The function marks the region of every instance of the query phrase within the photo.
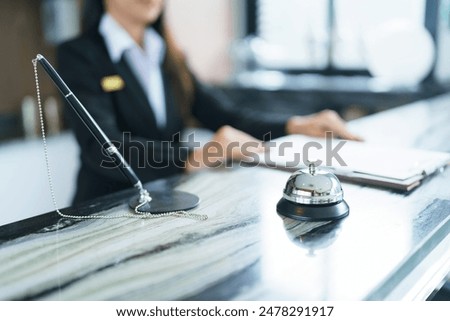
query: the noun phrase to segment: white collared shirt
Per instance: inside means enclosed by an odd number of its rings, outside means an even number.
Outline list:
[[[159,128],[164,128],[167,122],[166,115],[166,106],[162,73],[161,67],[163,62],[165,51],[165,45],[163,40],[159,34],[152,28],[147,28],[144,35],[143,49],[135,42],[124,28],[110,15],[106,12],[101,19],[99,26],[99,32],[104,38],[110,57],[114,63],[118,63],[123,55],[145,92],[150,105],[152,108]]]

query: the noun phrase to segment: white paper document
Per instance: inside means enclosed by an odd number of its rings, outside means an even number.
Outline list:
[[[346,141],[335,139],[322,139],[299,135],[290,135],[269,142],[265,154],[259,154],[257,159],[252,159],[250,163],[257,163],[264,166],[295,171],[306,166],[309,161],[320,161],[320,166],[334,173],[344,181],[350,181],[364,184],[390,188],[404,191],[408,191],[419,185],[424,178],[437,172],[450,163],[450,153],[437,152],[417,149],[389,147],[362,142]]]

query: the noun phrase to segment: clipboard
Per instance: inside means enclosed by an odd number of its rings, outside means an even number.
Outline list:
[[[260,154],[249,162],[257,165],[291,171],[306,167],[308,161],[321,161],[320,166],[333,173],[342,181],[386,188],[403,192],[408,192],[419,186],[424,179],[439,172],[450,163],[450,153],[408,148],[401,148],[380,145],[363,142],[347,141],[336,139],[315,138],[301,135],[289,135],[271,141],[264,154]],[[305,151],[305,145],[309,147]]]

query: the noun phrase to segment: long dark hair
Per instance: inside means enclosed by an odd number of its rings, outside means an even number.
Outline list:
[[[194,85],[192,76],[187,66],[185,57],[182,52],[176,44],[172,35],[164,22],[164,14],[161,15],[151,26],[161,35],[165,42],[166,46],[166,55],[163,67],[168,74],[175,92],[176,99],[178,103],[181,114],[186,124],[191,121],[191,115],[190,111],[194,93]],[[99,23],[102,16],[105,12],[104,0],[84,0],[82,16],[82,25],[83,33],[94,28],[98,29]]]
[[[101,17],[105,11],[103,0],[83,0],[82,21],[82,29],[84,32],[93,28],[98,28]]]

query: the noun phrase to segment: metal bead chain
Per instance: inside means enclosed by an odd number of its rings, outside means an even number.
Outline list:
[[[45,162],[48,181],[52,200],[55,210],[60,217],[72,219],[107,219],[130,218],[148,219],[165,217],[170,216],[174,216],[188,218],[202,221],[208,219],[208,215],[197,214],[184,211],[180,211],[166,212],[154,214],[150,212],[140,211],[140,208],[146,204],[146,200],[136,206],[133,213],[125,213],[114,215],[101,215],[79,216],[65,214],[60,211],[57,204],[52,177],[48,152],[47,139],[46,140],[45,126],[40,90],[37,67],[37,59],[32,60],[33,65],[39,114],[40,127],[43,144]]]

